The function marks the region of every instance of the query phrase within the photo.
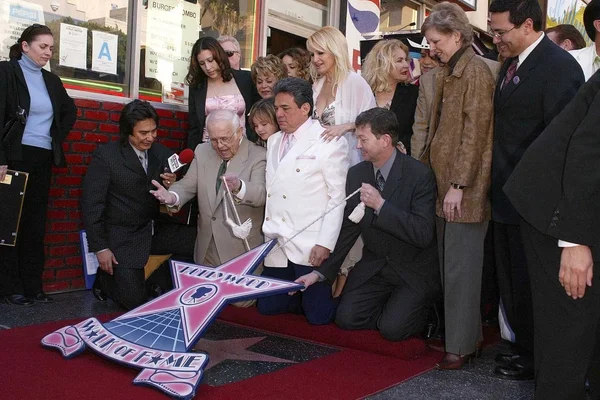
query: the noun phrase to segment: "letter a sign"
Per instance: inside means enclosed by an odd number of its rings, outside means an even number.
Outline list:
[[[43,346],[59,349],[65,359],[76,356],[88,347],[98,354],[111,360],[141,370],[134,380],[134,384],[152,386],[171,396],[187,400],[193,397],[201,380],[209,355],[190,351],[224,306],[232,302],[301,290],[303,286],[291,282],[251,275],[275,244],[275,241],[270,241],[216,268],[171,261],[171,270],[175,289],[105,324],[100,323],[96,318],[89,318],[76,325],[67,326],[42,338]],[[164,321],[169,321],[167,329]]]
[[[117,74],[118,41],[118,36],[113,34],[97,31],[92,31],[92,70],[97,72],[109,74]]]

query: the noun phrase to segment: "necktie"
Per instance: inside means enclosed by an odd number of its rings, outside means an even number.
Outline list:
[[[280,160],[284,158],[285,156],[293,146],[295,142],[295,138],[293,134],[285,134],[285,135],[283,139],[284,143],[283,144],[283,149],[281,155]]]
[[[225,159],[221,164],[219,168],[216,183],[216,193],[218,193],[222,182],[222,178],[221,180],[222,175],[226,172],[227,166],[227,162]]]
[[[383,191],[385,184],[385,180],[380,170],[378,170],[376,174],[376,183],[379,190],[381,192]]]
[[[141,155],[138,156],[143,168],[147,175],[148,166],[147,159],[147,153],[148,152],[144,151],[143,156]]]
[[[507,70],[506,73],[501,89],[503,90],[513,78],[516,72],[518,64],[518,58],[514,58]]]

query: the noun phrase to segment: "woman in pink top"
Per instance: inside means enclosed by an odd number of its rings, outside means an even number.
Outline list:
[[[211,37],[202,37],[194,44],[191,55],[189,71],[186,77],[186,82],[189,86],[189,119],[190,127],[188,139],[188,147],[194,149],[200,143],[206,141],[205,122],[206,116],[212,111],[219,109],[230,109],[236,112],[240,118],[241,126],[245,127],[245,134],[248,139],[255,142],[257,137],[247,121],[246,117],[255,101],[260,99],[252,80],[249,71],[233,70],[229,63],[228,57],[218,41]]]

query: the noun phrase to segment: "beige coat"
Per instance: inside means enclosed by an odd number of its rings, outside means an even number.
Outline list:
[[[449,67],[445,67],[435,75],[435,84],[436,90],[430,120],[430,133],[421,160],[431,166],[436,178],[438,189],[436,212],[438,216],[443,217],[443,202],[452,182],[464,186],[462,203],[462,216],[454,221],[466,223],[482,222],[490,219],[491,213],[490,194],[493,135],[493,101],[495,81],[492,73],[484,61],[477,57],[472,49],[468,48],[460,58],[451,75]]]
[[[213,236],[220,260],[223,263],[246,252],[242,241],[233,235],[230,227],[226,225],[223,208],[226,203],[223,188],[217,194],[215,190],[216,179],[220,165],[222,161],[209,142],[197,146],[195,150],[195,156],[187,173],[182,180],[177,182],[169,190],[177,193],[180,198],[180,204],[184,204],[197,194],[199,210],[198,227],[194,259],[196,263],[203,263],[210,241]],[[236,155],[231,159],[227,168],[227,172],[237,175],[244,183],[246,191],[243,201],[237,201],[236,207],[242,223],[249,217],[252,221],[252,229],[248,238],[249,246],[253,248],[263,243],[263,237],[261,233],[261,224],[264,219],[266,150],[262,147],[255,145],[244,138]],[[232,209],[228,208],[230,218],[234,220]]]

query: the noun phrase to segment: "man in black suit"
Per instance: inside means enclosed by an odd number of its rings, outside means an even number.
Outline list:
[[[169,186],[174,182],[175,174],[164,173],[168,158],[174,153],[164,146],[155,142],[157,133],[158,116],[155,110],[148,102],[134,100],[123,108],[120,120],[120,141],[110,143],[97,149],[89,166],[83,185],[82,207],[85,227],[90,251],[95,252],[99,262],[99,266],[93,293],[101,299],[106,295],[130,310],[146,301],[144,268],[152,249],[161,249],[159,254],[166,252],[192,258],[195,235],[195,228],[167,223],[154,223],[160,219],[159,203],[149,191],[154,188],[150,181],[163,178],[163,184]]]
[[[598,210],[600,202],[600,100],[600,72],[596,72],[569,104],[551,123],[525,153],[504,188],[508,197],[522,217],[521,228],[531,278],[535,324],[535,351],[536,399],[585,399],[584,383],[587,375],[591,388],[590,399],[600,399],[600,214]]]
[[[507,379],[533,379],[533,321],[529,277],[519,225],[519,215],[501,189],[527,148],[573,97],[584,81],[582,70],[572,56],[549,40],[542,31],[542,11],[537,0],[495,0],[490,6],[491,20],[490,25],[496,46],[500,54],[505,60],[498,77],[495,98],[495,125],[492,170],[492,211],[494,243],[500,295],[504,311],[509,323],[515,334],[517,354],[498,354],[495,359],[499,364],[494,371],[497,376]]]
[[[333,282],[343,261],[357,239],[361,234],[364,242],[362,258],[350,273],[339,303],[335,321],[343,329],[377,329],[387,340],[402,340],[421,331],[425,323],[427,309],[440,294],[440,278],[435,233],[435,217],[436,183],[432,172],[422,163],[396,150],[398,140],[399,124],[393,112],[382,108],[375,108],[363,112],[356,119],[357,148],[361,150],[364,161],[351,168],[347,175],[346,191],[348,195],[360,188],[360,200],[357,195],[347,201],[341,231],[334,251],[326,261],[312,272],[299,278],[297,282],[303,283],[307,287],[322,279]],[[350,221],[348,217],[359,203],[363,202],[366,207],[365,215],[358,224]]]

